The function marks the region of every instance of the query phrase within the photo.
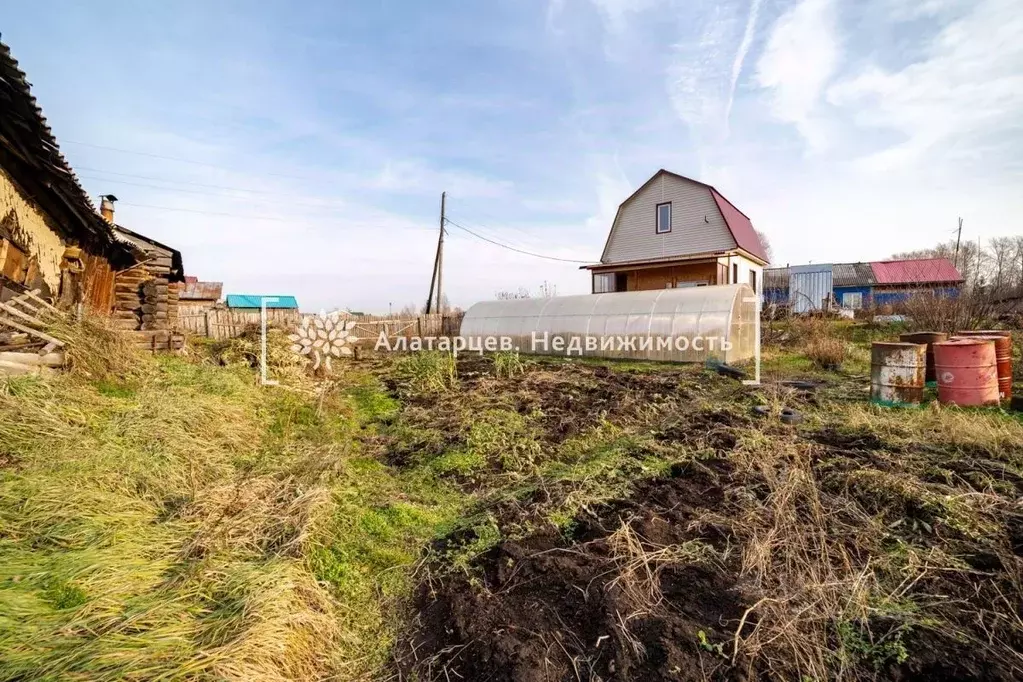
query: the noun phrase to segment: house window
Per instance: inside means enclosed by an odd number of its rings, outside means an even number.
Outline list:
[[[614,273],[610,273],[606,274],[593,274],[593,293],[611,293],[616,291],[615,285],[616,277]]]
[[[855,310],[862,308],[862,292],[845,292],[842,296],[842,307]]]
[[[733,262],[732,267],[732,279],[731,281],[733,284],[738,283],[738,264]]]
[[[749,282],[751,287],[755,294],[757,291],[757,273],[754,269],[750,271]]]
[[[664,203],[658,204],[656,208],[656,230],[657,234],[663,234],[671,232],[671,202]]]

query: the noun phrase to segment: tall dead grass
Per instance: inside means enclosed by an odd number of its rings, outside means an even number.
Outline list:
[[[339,456],[320,440],[317,407],[289,389],[259,389],[248,367],[221,368],[173,357],[156,358],[137,353],[114,332],[87,320],[54,330],[66,339],[71,371],[49,379],[19,378],[4,383],[0,393],[0,448],[7,461],[0,475],[0,621],[0,679],[220,679],[276,681],[324,678],[336,673],[342,625],[334,592],[316,577],[307,558],[319,528],[331,521],[330,459]],[[282,401],[300,411],[302,423],[282,414]]]

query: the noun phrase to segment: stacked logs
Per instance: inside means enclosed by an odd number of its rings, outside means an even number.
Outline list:
[[[144,282],[141,287],[141,329],[145,331],[164,330],[169,328],[168,320],[169,310],[169,280],[164,277],[155,277]]]
[[[117,273],[115,280],[115,303],[113,315],[114,323],[117,328],[127,330],[138,330],[142,323],[142,287],[152,276],[141,266]]]

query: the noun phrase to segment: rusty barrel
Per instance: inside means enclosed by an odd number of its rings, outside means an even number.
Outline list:
[[[923,398],[926,368],[926,345],[913,343],[891,342],[873,342],[871,350],[871,402],[884,405],[910,405],[919,404]]]
[[[998,370],[999,392],[1001,401],[1011,400],[1012,394],[1012,348],[1013,344],[1010,332],[1005,330],[967,330],[957,332],[956,336],[961,337],[982,338],[992,340],[995,345],[996,361]]]
[[[994,344],[991,340],[980,338],[959,338],[934,344],[938,386],[938,402],[966,406],[983,406],[999,404],[998,374]]]
[[[948,335],[942,332],[923,331],[919,332],[907,333],[900,335],[900,341],[905,343],[926,344],[926,370],[925,381],[929,383],[936,382],[936,376],[934,364],[934,355],[933,344],[937,342],[941,342],[948,339]]]

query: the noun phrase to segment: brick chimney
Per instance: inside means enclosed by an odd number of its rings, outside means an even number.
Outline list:
[[[101,196],[101,203],[100,212],[103,218],[108,222],[112,224],[114,223],[114,204],[117,200],[117,197],[111,194]]]

